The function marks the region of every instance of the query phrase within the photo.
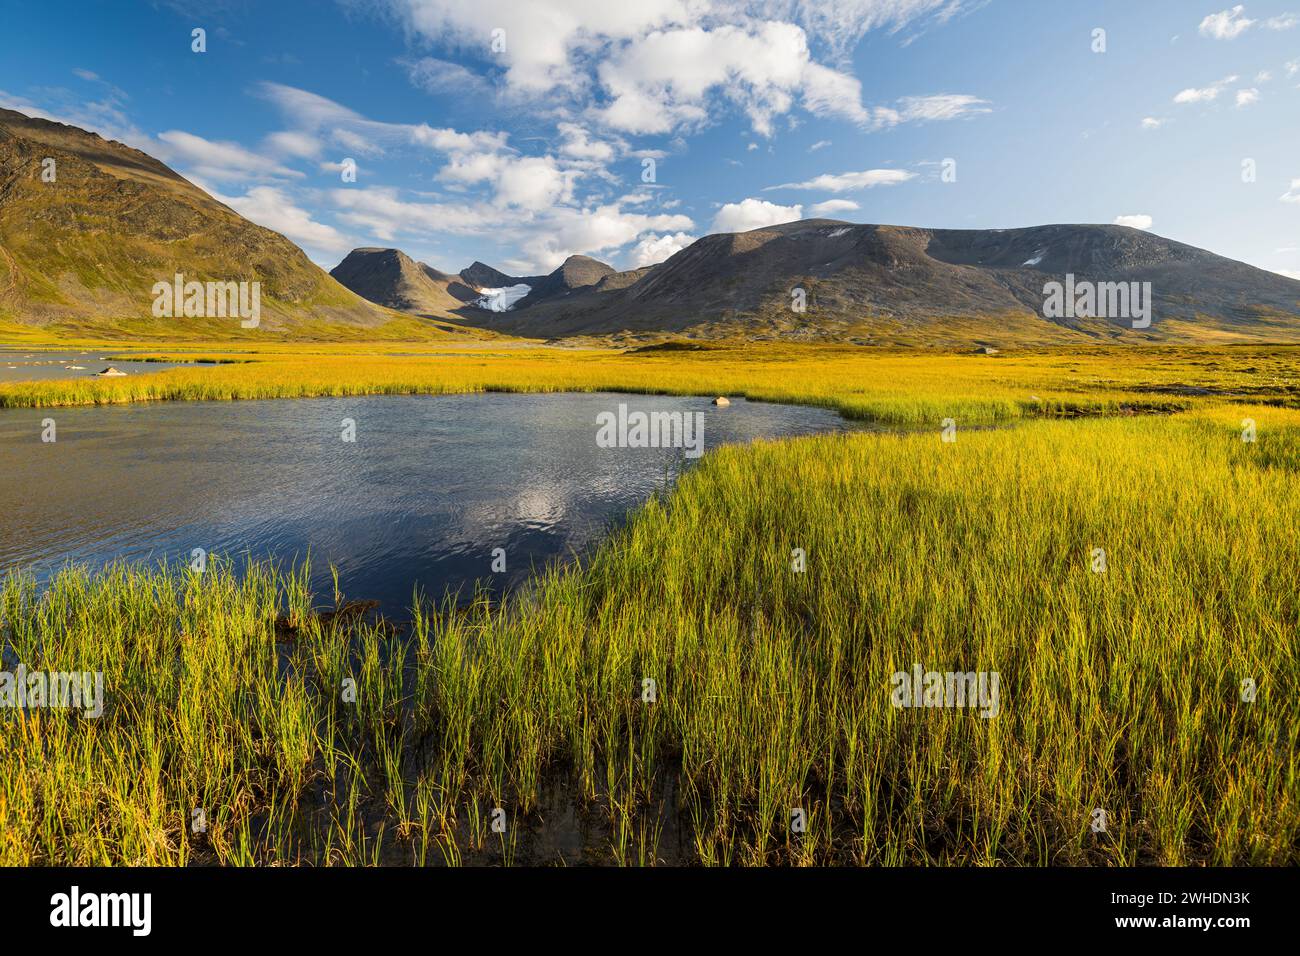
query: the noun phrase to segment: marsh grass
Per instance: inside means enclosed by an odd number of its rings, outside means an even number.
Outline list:
[[[1039,421],[940,440],[938,431],[824,436],[714,450],[578,566],[552,569],[505,601],[418,603],[404,631],[367,617],[314,614],[306,570],[256,563],[241,575],[219,560],[206,571],[114,567],[96,575],[69,569],[39,595],[31,578],[11,573],[0,586],[5,641],[28,668],[105,670],[108,708],[98,722],[62,711],[0,712],[0,864],[66,864],[559,862],[547,843],[557,781],[598,845],[564,857],[632,865],[681,860],[712,864],[1292,864],[1299,862],[1300,566],[1296,559],[1300,415],[1283,409],[1207,406],[1188,416]],[[997,670],[1001,678],[1000,713],[891,707],[889,676],[919,663],[932,670]],[[1242,415],[1259,421],[1258,442],[1240,441]],[[805,810],[807,832],[790,832],[791,809]],[[206,808],[207,833],[190,831],[195,807]],[[1107,572],[1091,570],[1090,551],[1105,548]],[[1091,832],[1093,809],[1107,810],[1107,831]],[[806,549],[807,571],[793,571],[791,549]],[[504,834],[490,826],[496,807],[507,814]],[[1259,688],[1251,703],[1239,691],[1248,676]]]
[[[490,391],[604,391],[690,395],[724,395],[828,407],[851,419],[902,427],[933,426],[947,416],[967,425],[1006,423],[1028,417],[1070,417],[1135,412],[1174,412],[1192,407],[1192,400],[1177,390],[1190,380],[1214,389],[1251,389],[1254,401],[1293,402],[1292,359],[1285,348],[1281,357],[1241,349],[1237,355],[1189,348],[1150,353],[1138,349],[1016,354],[1000,357],[819,346],[719,347],[696,351],[636,352],[486,346],[397,356],[369,347],[311,349],[301,346],[234,352],[177,353],[177,357],[239,360],[203,369],[181,368],[117,379],[80,379],[0,384],[0,408],[30,408],[168,400],[224,400],[392,394],[438,394]],[[1234,371],[1222,378],[1212,370],[1217,362]]]

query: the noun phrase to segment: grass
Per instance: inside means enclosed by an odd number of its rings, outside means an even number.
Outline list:
[[[313,613],[305,570],[260,564],[241,576],[219,561],[202,576],[181,568],[64,572],[43,596],[19,573],[0,583],[0,617],[14,655],[34,670],[104,669],[109,708],[98,722],[55,709],[6,714],[0,760],[0,864],[548,863],[557,817],[573,811],[589,830],[587,860],[628,864],[1294,864],[1300,861],[1299,569],[1293,560],[1300,414],[1286,407],[1225,403],[1229,393],[1287,405],[1293,356],[1286,351],[1034,354],[1000,359],[792,349],[626,356],[603,353],[459,355],[390,368],[385,357],[267,355],[260,363],[101,384],[92,398],[178,397],[181,386],[240,394],[325,387],[433,391],[478,387],[730,392],[814,402],[921,431],[852,433],[713,450],[666,498],[650,501],[582,566],[551,571],[501,604],[421,606],[407,633],[355,615]],[[989,720],[968,709],[898,709],[890,705],[890,676],[920,663],[929,670],[998,671],[1001,710]],[[1035,420],[1161,403],[1188,384],[1220,396],[1178,396],[1175,415]],[[938,418],[958,418],[957,442],[940,442]],[[39,398],[88,398],[58,382]],[[1242,442],[1242,419],[1256,421],[1258,441]],[[204,808],[207,832],[192,832],[193,809]],[[791,832],[794,808],[805,811],[806,832]],[[1017,424],[988,431],[964,426],[994,420]],[[1107,811],[1107,830],[1093,833],[1094,810]],[[1105,549],[1106,572],[1094,572],[1094,548]],[[504,810],[505,832],[492,830],[493,809]],[[806,552],[806,570],[793,570],[793,549]]]
[[[803,403],[836,409],[847,417],[892,425],[929,426],[948,416],[966,424],[994,424],[1028,417],[1108,414],[1123,410],[1174,411],[1191,407],[1189,397],[1176,391],[1190,381],[1215,390],[1245,390],[1254,401],[1295,402],[1295,349],[1106,349],[1028,352],[1002,357],[875,350],[830,346],[739,346],[698,351],[629,352],[538,348],[505,344],[477,343],[444,346],[263,346],[256,350],[159,351],[159,356],[233,358],[241,362],[212,368],[179,368],[145,376],[0,384],[0,407],[35,407],[171,400],[213,400],[490,391],[611,391],[743,395],[754,399]],[[1227,355],[1233,370],[1230,377],[1214,371]]]

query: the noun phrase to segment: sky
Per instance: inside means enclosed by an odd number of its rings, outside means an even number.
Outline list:
[[[1300,0],[1223,5],[1225,0],[464,0],[0,0],[0,106],[88,128],[153,154],[244,216],[289,237],[327,270],[357,246],[393,246],[448,273],[480,260],[519,276],[550,271],[571,254],[589,254],[624,269],[661,261],[702,235],[815,217],[940,228],[1006,228],[1064,222],[1124,223],[1300,279]]]

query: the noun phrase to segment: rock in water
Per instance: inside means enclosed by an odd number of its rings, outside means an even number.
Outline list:
[[[731,403],[729,399],[723,396],[719,396],[713,400],[712,404],[716,406],[729,406]]]
[[[100,377],[125,377],[127,373],[121,371],[111,366],[96,374]]]

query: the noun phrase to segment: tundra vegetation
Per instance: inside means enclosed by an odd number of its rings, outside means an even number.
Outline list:
[[[66,569],[43,591],[20,569],[0,582],[0,623],[9,654],[31,669],[105,672],[105,712],[98,720],[58,709],[0,713],[0,864],[337,864],[590,861],[624,864],[1294,864],[1300,861],[1300,665],[1296,498],[1300,496],[1300,418],[1295,349],[1253,347],[1005,352],[996,357],[787,346],[609,352],[481,347],[402,357],[325,347],[205,352],[242,361],[200,371],[0,386],[0,404],[18,408],[76,403],[488,390],[612,390],[730,395],[822,405],[874,426],[849,433],[714,449],[580,562],[547,569],[507,598],[419,596],[401,627],[353,612],[341,595],[308,594],[306,569],[259,562],[240,575],[218,558],[201,575],[183,566]],[[891,675],[922,669],[999,674],[999,708],[990,718],[968,708],[892,707]]]

